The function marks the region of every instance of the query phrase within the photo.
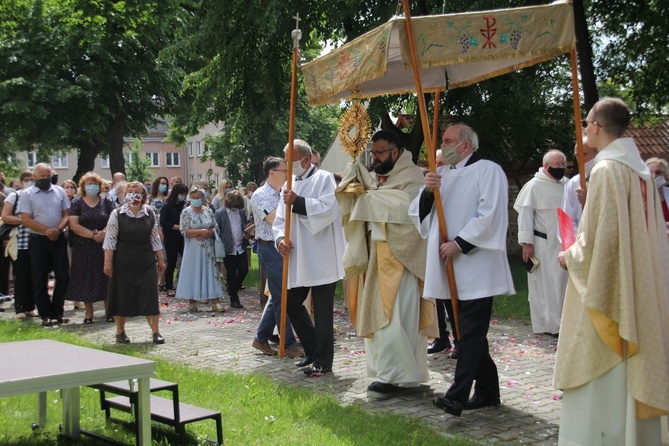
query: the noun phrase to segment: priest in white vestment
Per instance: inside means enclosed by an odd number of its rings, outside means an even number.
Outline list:
[[[417,194],[423,180],[423,173],[412,161],[410,153],[401,148],[399,139],[391,130],[381,130],[372,135],[372,152],[376,179],[359,163],[349,164],[338,190],[343,191],[350,183],[362,185],[365,191],[362,195],[338,193],[344,219],[347,244],[344,262],[347,280],[347,304],[358,335],[364,337],[368,375],[377,379],[369,385],[368,390],[380,393],[394,393],[401,387],[415,387],[428,380],[426,336],[438,337],[437,321],[434,302],[421,299],[421,289],[424,278],[426,244],[413,226],[407,214],[409,204]]]
[[[506,236],[508,225],[508,185],[505,173],[498,164],[479,158],[475,152],[478,148],[478,135],[464,123],[447,127],[442,138],[442,157],[447,166],[438,168],[437,173],[426,173],[422,193],[411,203],[409,214],[421,235],[428,240],[425,286],[423,294],[427,298],[446,299],[446,308],[453,322],[453,307],[445,263],[452,260],[458,296],[459,327],[458,356],[453,383],[444,396],[433,400],[436,406],[455,416],[460,416],[462,411],[500,405],[499,379],[496,366],[490,355],[487,338],[494,295],[515,294],[506,252]],[[437,216],[434,206],[434,189],[439,189],[444,211],[449,240],[441,240]],[[474,394],[470,400],[471,387],[474,387]]]
[[[317,169],[311,162],[311,148],[306,141],[295,139],[293,146],[293,180],[292,190],[284,188],[272,229],[278,251],[284,257],[289,255],[287,305],[287,313],[305,351],[305,357],[295,365],[308,367],[302,370],[309,376],[321,376],[332,371],[334,348],[333,320],[335,284],[345,276],[342,261],[344,250],[344,241],[340,209],[335,196],[336,183],[333,175],[326,171]],[[290,244],[285,241],[285,221],[287,204],[292,205]],[[313,322],[303,304],[311,289],[314,317]]]
[[[557,255],[561,250],[561,244],[558,235],[559,226],[557,210],[562,206],[565,180],[564,176],[566,161],[565,155],[560,150],[550,150],[543,156],[543,165],[530,181],[523,186],[514,204],[514,208],[518,213],[518,241],[522,247],[522,258],[525,263],[533,256],[539,263],[535,271],[528,274],[528,287],[532,328],[534,333],[544,333],[557,334],[559,330],[565,290],[567,282],[567,274],[560,267],[557,260]]]
[[[581,176],[579,172],[576,175],[569,179],[565,185],[562,209],[565,213],[572,220],[573,226],[573,230],[574,236],[577,232],[582,212],[584,199],[579,199],[579,193],[584,196],[583,192],[580,188],[580,180]],[[597,153],[597,149],[589,146],[585,137],[583,137],[583,156],[585,179],[587,185],[594,162],[594,159]]]
[[[616,98],[605,98],[595,104],[589,112],[585,131],[589,144],[599,150],[591,173],[586,202],[575,243],[559,256],[561,264],[568,269],[569,275],[554,374],[554,386],[564,391],[558,444],[571,446],[580,445],[661,445],[659,416],[669,414],[669,277],[666,273],[669,252],[659,198],[652,176],[640,157],[633,139],[622,137],[630,121],[630,113],[624,102]]]

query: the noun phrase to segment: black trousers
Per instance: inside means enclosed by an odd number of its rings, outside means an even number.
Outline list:
[[[334,347],[333,320],[333,307],[336,282],[333,283],[310,287],[301,287],[289,289],[287,295],[287,313],[294,329],[302,344],[306,355],[314,358],[314,367],[331,368],[333,363]],[[312,293],[312,300],[314,311],[314,324],[303,304],[307,297],[310,289]]]
[[[35,307],[30,257],[30,252],[27,248],[26,250],[18,250],[18,254],[17,258],[13,263],[14,290],[15,308],[16,313],[23,313],[33,311]]]
[[[487,339],[487,334],[491,317],[493,298],[488,297],[472,300],[459,301],[459,326],[461,338],[458,344],[458,358],[455,371],[454,382],[444,395],[449,399],[464,403],[468,401],[472,385],[475,389],[475,394],[490,399],[499,398],[499,380],[496,366],[489,353],[489,347]],[[446,299],[447,309],[451,315],[452,310],[451,301]]]
[[[63,317],[64,305],[64,298],[69,281],[69,265],[67,251],[67,239],[62,235],[55,241],[51,241],[45,236],[31,235],[29,243],[30,260],[34,289],[34,299],[41,319],[54,319]],[[48,293],[48,274],[53,271],[55,278],[55,286],[51,300]]]
[[[5,257],[4,252],[4,248],[2,245],[2,241],[0,241],[0,247],[2,250],[0,253],[0,294],[9,295],[9,272],[11,261],[11,257]]]
[[[239,301],[238,293],[249,271],[248,264],[248,257],[246,251],[237,255],[232,255],[228,254],[224,259],[224,263],[226,270],[226,276],[227,288],[231,301],[234,300]]]
[[[164,243],[167,259],[166,258],[165,281],[165,290],[174,290],[174,273],[176,268],[178,257],[179,255],[183,255],[184,245],[184,237],[164,237]]]
[[[439,334],[439,338],[444,339],[449,339],[449,334],[447,320],[447,312],[449,308],[452,312],[452,307],[447,308],[447,302],[451,302],[446,299],[436,299],[436,304],[438,323]],[[448,318],[451,322],[451,326],[453,327],[454,321],[453,316],[449,311]],[[454,343],[457,344],[456,334],[453,328]]]

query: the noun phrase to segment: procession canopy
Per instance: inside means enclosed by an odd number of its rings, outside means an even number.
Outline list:
[[[576,43],[572,5],[564,2],[549,5],[441,15],[415,17],[411,19],[424,93],[446,89],[446,73],[448,77],[448,89],[463,87],[503,74],[552,59],[573,49]],[[309,104],[318,105],[337,102],[342,99],[375,97],[381,95],[415,92],[415,83],[412,71],[410,50],[404,18],[395,18],[384,24],[302,67]]]

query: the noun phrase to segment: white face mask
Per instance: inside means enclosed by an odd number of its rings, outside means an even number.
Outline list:
[[[462,142],[461,143],[447,146],[442,146],[441,151],[442,149],[442,162],[448,165],[453,165],[457,163],[460,159],[461,155],[457,153],[457,148]]]
[[[28,188],[34,185],[36,183],[33,181],[24,181],[23,183],[23,187],[27,189]]]
[[[655,178],[655,182],[657,187],[661,187],[665,185],[667,183],[666,178],[662,175]]]
[[[301,161],[303,160],[293,161],[293,172],[292,172],[295,177],[300,177],[306,173],[306,169],[301,166]]]
[[[589,176],[595,163],[595,159],[593,157],[593,159],[589,161],[584,164],[584,169],[586,177]]]

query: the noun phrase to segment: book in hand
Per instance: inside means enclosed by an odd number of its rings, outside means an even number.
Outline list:
[[[530,274],[534,272],[537,268],[539,264],[539,261],[534,257],[529,257],[529,259],[525,262],[523,262],[527,270]]]

